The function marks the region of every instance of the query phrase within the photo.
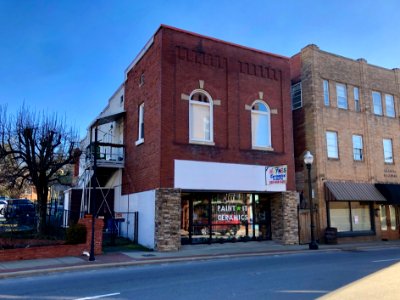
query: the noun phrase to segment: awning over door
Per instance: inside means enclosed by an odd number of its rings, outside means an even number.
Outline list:
[[[396,204],[400,205],[400,184],[375,184],[376,187],[380,192],[386,199],[387,200],[386,204]]]
[[[326,200],[329,201],[382,201],[386,202],[386,200],[382,194],[377,189],[374,184],[365,183],[341,182],[325,181],[326,191]]]

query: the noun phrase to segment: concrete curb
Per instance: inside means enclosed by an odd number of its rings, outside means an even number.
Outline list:
[[[211,260],[235,258],[247,257],[266,256],[289,255],[305,253],[318,253],[325,252],[348,251],[377,250],[392,248],[400,248],[400,245],[342,245],[344,246],[324,247],[317,250],[302,249],[286,250],[272,250],[253,252],[243,252],[219,254],[200,254],[189,256],[179,256],[144,258],[131,258],[131,261],[117,262],[110,262],[104,263],[95,261],[95,262],[84,261],[83,263],[78,265],[49,267],[41,269],[35,269],[6,272],[0,272],[0,279],[48,274],[62,272],[68,272],[82,270],[104,269],[114,267],[121,267],[138,266],[154,264],[172,263]]]
[[[175,263],[193,261],[200,261],[224,259],[246,257],[265,256],[286,255],[290,255],[302,253],[307,253],[311,250],[289,250],[287,251],[272,251],[248,253],[217,254],[213,255],[201,255],[177,257],[164,257],[147,259],[135,260],[125,262],[107,263],[99,263],[87,261],[87,264],[68,266],[62,266],[39,269],[8,272],[0,273],[0,279],[12,278],[15,277],[23,277],[33,275],[41,275],[61,272],[65,272],[83,270],[104,269],[114,267],[124,267],[160,264],[167,263]],[[323,249],[313,253],[323,252],[340,251],[340,249]]]

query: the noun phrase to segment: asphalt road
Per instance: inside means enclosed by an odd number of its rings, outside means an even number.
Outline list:
[[[400,262],[400,249],[356,251],[333,251],[329,252],[315,251],[295,254],[226,259],[177,263],[167,263],[156,265],[148,265],[51,274],[22,278],[13,278],[0,280],[0,299],[126,299],[252,299],[315,299],[366,276]]]

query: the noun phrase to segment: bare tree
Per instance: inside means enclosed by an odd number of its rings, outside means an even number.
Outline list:
[[[39,216],[38,229],[38,233],[44,233],[46,226],[46,212],[49,187],[56,182],[59,181],[62,176],[59,171],[65,166],[73,163],[79,154],[77,150],[78,136],[77,132],[72,128],[67,128],[65,119],[59,119],[57,114],[49,114],[33,112],[23,105],[15,116],[7,115],[7,106],[0,106],[0,164],[7,167],[7,172],[2,172],[2,182],[8,182],[10,186],[16,186],[21,188],[27,181],[35,186],[37,193],[37,200]]]

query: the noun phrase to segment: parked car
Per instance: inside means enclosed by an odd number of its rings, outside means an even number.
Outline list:
[[[8,199],[6,205],[3,209],[4,215],[7,220],[14,220],[21,224],[33,224],[36,213],[35,212],[35,208],[34,203],[27,199]]]

